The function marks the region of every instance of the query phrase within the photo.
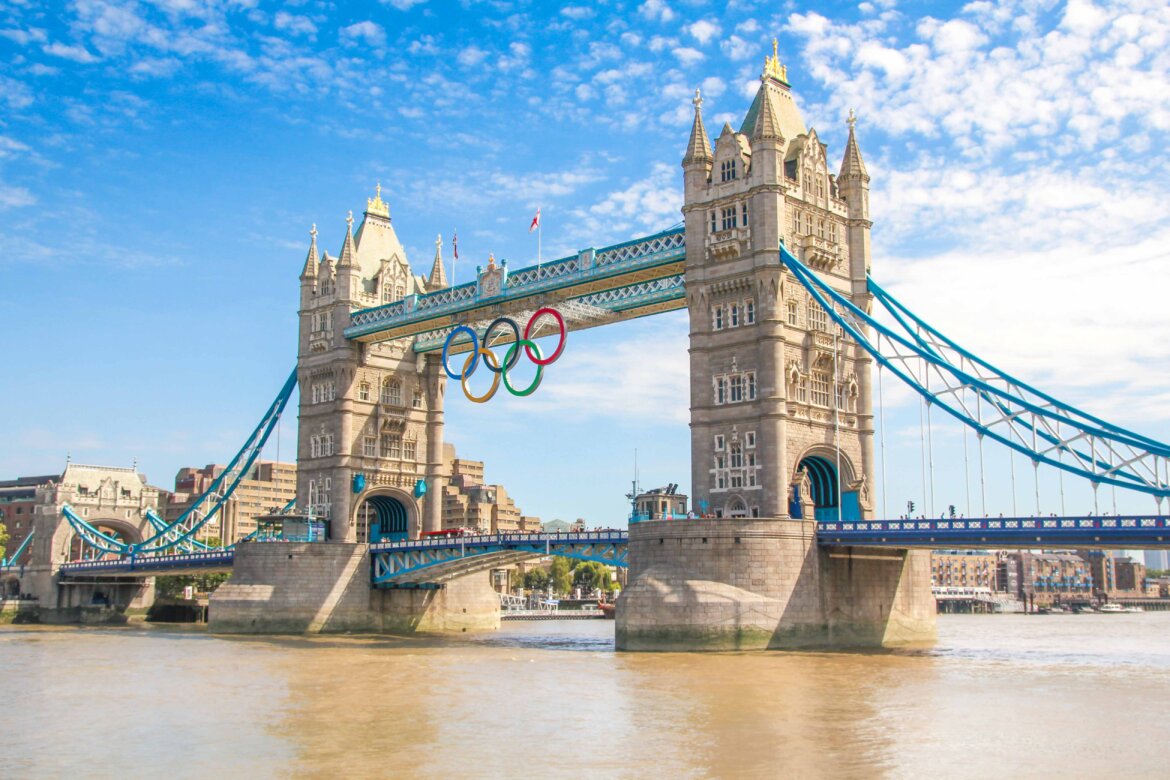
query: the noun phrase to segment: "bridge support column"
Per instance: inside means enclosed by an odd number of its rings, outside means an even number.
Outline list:
[[[223,633],[324,633],[352,632],[401,634],[434,631],[477,631],[498,629],[500,620],[498,594],[491,588],[487,572],[456,579],[436,589],[372,589],[368,545],[347,543],[265,544],[241,544],[236,551],[232,578],[211,595],[208,620],[211,631]]]
[[[922,553],[817,547],[814,522],[806,520],[715,519],[690,521],[652,521],[631,525],[629,542],[630,582],[617,604],[616,642],[619,650],[714,650],[884,647],[931,642],[935,636],[935,603],[930,591],[929,559]]]

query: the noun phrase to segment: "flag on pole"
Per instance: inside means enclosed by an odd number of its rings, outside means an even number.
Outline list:
[[[529,232],[536,230],[540,227],[540,219],[541,213],[540,208],[538,208],[533,218],[529,228]]]
[[[454,257],[457,260],[459,256],[458,254],[457,239],[457,232],[453,230],[452,242],[452,246]]]

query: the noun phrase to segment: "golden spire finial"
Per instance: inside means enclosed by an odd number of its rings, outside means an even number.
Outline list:
[[[313,223],[310,232],[311,238],[313,243],[315,244],[318,233],[315,222]]]
[[[778,40],[774,37],[772,43],[772,47],[773,51],[771,57],[765,56],[765,62],[764,71],[761,76],[761,80],[771,77],[787,85],[786,66],[781,64],[778,55]]]
[[[388,205],[381,199],[381,187],[379,181],[376,186],[376,196],[372,199],[367,198],[367,214],[378,216],[389,219],[389,210]]]
[[[697,87],[695,91],[694,97],[692,101],[696,111],[700,111],[703,101],[701,95],[700,89]]]
[[[850,108],[848,117],[847,122],[851,133],[852,131],[853,133],[857,119],[854,109]]]

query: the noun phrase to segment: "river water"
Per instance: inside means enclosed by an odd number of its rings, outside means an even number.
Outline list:
[[[618,654],[614,650],[612,621],[515,622],[490,635],[431,638],[342,637],[230,638],[210,635],[201,627],[54,628],[0,627],[0,774],[7,777],[276,777],[563,778],[994,777],[1170,777],[1170,612],[1114,615],[942,615],[938,645],[929,650],[889,653]]]

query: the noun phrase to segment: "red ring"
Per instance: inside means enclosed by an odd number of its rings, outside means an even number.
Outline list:
[[[544,307],[537,310],[528,321],[524,331],[524,339],[530,340],[533,325],[543,313],[551,314],[558,322],[560,329],[560,338],[557,349],[547,358],[541,359],[538,355],[534,355],[531,347],[525,346],[525,351],[534,364],[540,366],[548,365],[556,361],[564,350],[567,338],[567,330],[564,318],[555,308]]]

